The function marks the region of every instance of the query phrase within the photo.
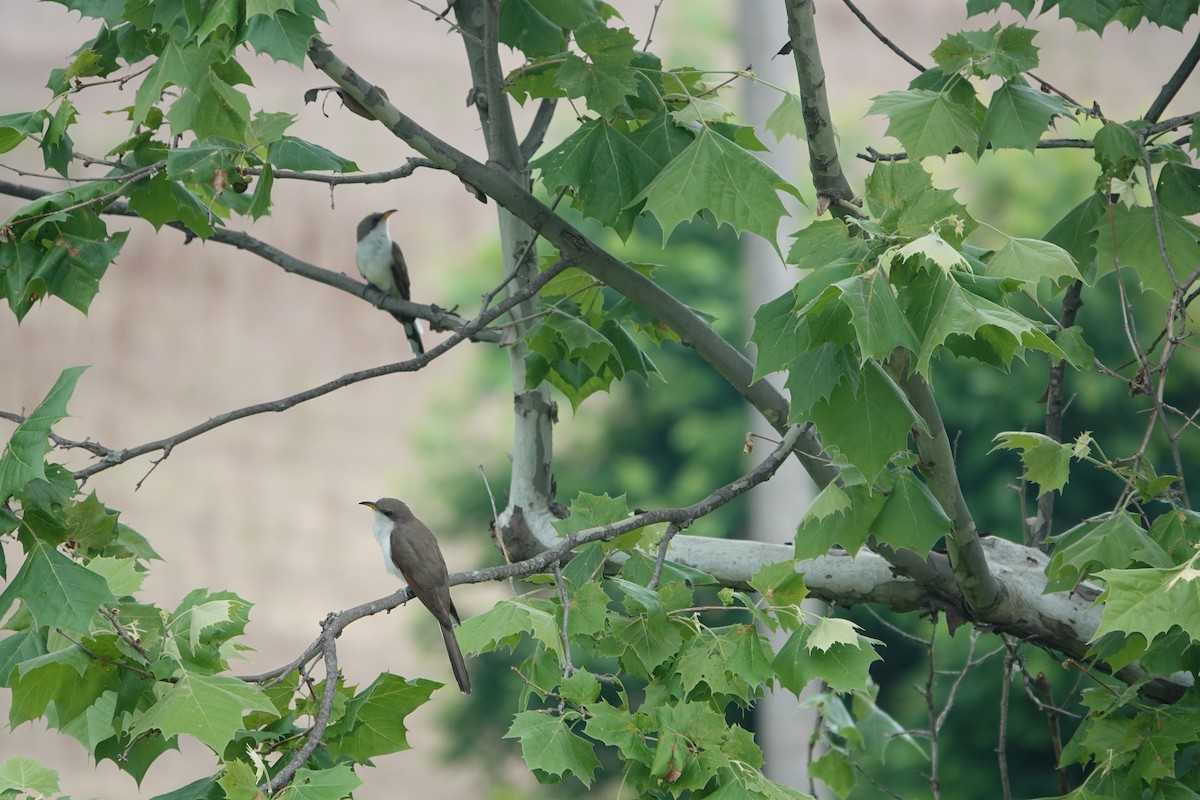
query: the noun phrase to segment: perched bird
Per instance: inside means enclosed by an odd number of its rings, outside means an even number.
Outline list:
[[[388,295],[407,301],[411,299],[409,277],[405,261],[399,246],[391,239],[387,220],[397,209],[367,215],[358,225],[355,257],[359,272],[371,285]],[[422,331],[419,321],[407,315],[392,313],[403,325],[414,355],[422,355],[424,351],[421,335]]]
[[[392,574],[406,582],[414,595],[419,599],[438,621],[455,678],[461,691],[467,695],[471,691],[469,675],[453,629],[460,620],[449,592],[448,571],[442,554],[434,536],[425,524],[416,518],[405,503],[393,498],[383,498],[376,501],[363,501],[359,503],[375,511],[373,531],[383,553],[386,568]]]

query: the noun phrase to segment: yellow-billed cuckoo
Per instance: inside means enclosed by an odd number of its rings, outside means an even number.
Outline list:
[[[411,299],[409,277],[405,261],[399,246],[391,239],[387,220],[397,209],[387,211],[370,214],[359,223],[357,228],[356,263],[360,274],[373,286],[386,294],[407,301]],[[409,342],[415,355],[424,354],[419,320],[393,312],[394,317],[403,324]]]
[[[425,524],[416,518],[405,503],[393,498],[383,498],[376,501],[363,501],[359,503],[375,511],[373,532],[382,550],[387,571],[406,582],[412,592],[431,612],[439,624],[455,678],[461,691],[468,695],[471,690],[469,677],[464,659],[455,637],[453,626],[460,621],[449,592],[448,571],[442,554],[434,536]]]

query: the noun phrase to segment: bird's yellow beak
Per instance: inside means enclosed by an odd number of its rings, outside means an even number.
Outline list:
[[[359,505],[367,506],[373,510],[378,511],[378,509],[373,501],[360,501]]]
[[[393,209],[383,212],[382,217],[385,220],[398,211],[398,209]]]

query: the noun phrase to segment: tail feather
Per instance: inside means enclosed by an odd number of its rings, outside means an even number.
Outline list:
[[[422,332],[420,322],[414,318],[397,314],[392,315],[404,326],[405,333],[415,356],[423,355],[425,351],[421,336]]]
[[[441,629],[446,648],[455,678],[462,693],[471,694],[470,680],[464,658],[457,642],[453,628],[443,627]]]

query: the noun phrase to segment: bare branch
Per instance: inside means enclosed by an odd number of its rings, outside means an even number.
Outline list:
[[[883,44],[918,71],[922,73],[926,71],[925,67],[896,45],[868,20],[865,16],[854,4],[851,0],[842,0],[848,8],[871,33]]]
[[[404,361],[350,373],[326,383],[281,399],[257,404],[226,412],[172,436],[119,451],[108,451],[101,462],[73,473],[77,480],[85,480],[92,475],[151,452],[161,451],[163,455],[158,461],[164,460],[175,446],[228,423],[262,413],[283,411],[351,384],[395,373],[416,371],[448,351],[532,295],[567,266],[567,261],[560,261],[544,271],[520,293],[515,293],[493,308],[484,312],[458,332],[420,356]]]
[[[1147,111],[1144,118],[1151,122],[1156,122],[1169,104],[1176,96],[1200,61],[1200,34],[1169,80],[1165,83]]]

